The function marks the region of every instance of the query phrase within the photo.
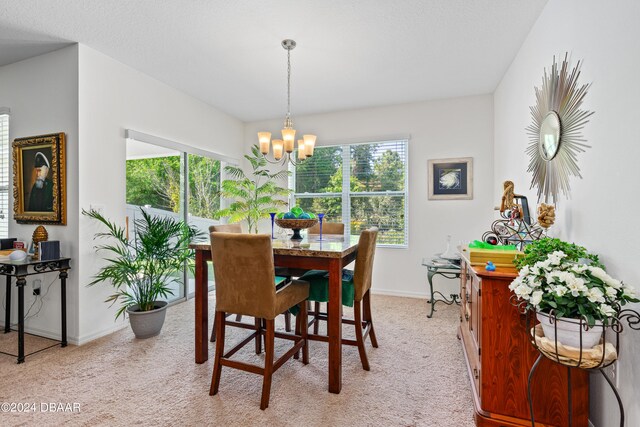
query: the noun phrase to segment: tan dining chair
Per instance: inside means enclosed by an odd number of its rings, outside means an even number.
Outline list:
[[[338,223],[324,222],[322,230],[323,234],[332,235],[344,235],[344,227],[345,227],[343,223]],[[310,227],[307,231],[308,234],[320,234],[320,226],[318,222],[314,226]]]
[[[342,339],[342,345],[357,345],[363,369],[368,371],[370,368],[364,344],[364,340],[369,337],[373,347],[377,349],[378,345],[371,314],[370,291],[372,279],[372,273],[378,230],[375,226],[363,231],[360,236],[353,274],[348,270],[343,270],[342,287],[342,305],[353,306],[354,310],[354,319],[343,318],[342,323],[355,325],[355,332],[356,340]],[[310,301],[328,301],[328,279],[326,271],[318,270],[311,270],[298,279],[310,283]],[[327,320],[327,314],[316,312],[314,316],[314,334],[318,335],[318,320]]]
[[[216,307],[215,311],[217,334],[214,365],[210,390],[210,396],[218,393],[222,366],[230,367],[264,376],[260,408],[264,410],[269,404],[272,374],[290,358],[302,350],[304,364],[308,364],[307,325],[306,300],[309,294],[309,284],[305,282],[292,281],[277,290],[274,284],[274,265],[271,239],[270,235],[214,232],[210,235],[216,285]],[[260,319],[257,323],[253,333],[225,353],[226,312],[242,314]],[[265,337],[265,356],[264,367],[229,359],[239,350],[255,338]],[[300,310],[297,318],[295,335],[275,332],[275,317],[296,304]],[[274,362],[274,337],[293,340],[293,346]]]
[[[208,228],[210,233],[215,232],[243,233],[242,227],[240,223],[233,223],[231,224],[226,224],[212,225]],[[285,329],[287,332],[291,332],[291,315],[288,311],[284,313],[285,319]],[[216,321],[214,316],[214,322],[210,338],[210,342],[216,342]],[[242,314],[236,314],[235,322],[241,322],[242,318]],[[256,343],[256,352],[258,352],[259,347],[260,343]],[[233,313],[227,313],[226,316],[229,316]],[[234,326],[243,327],[237,324],[234,324]],[[283,279],[290,280],[288,276]],[[284,276],[283,274],[278,276]],[[255,322],[259,322],[256,319]]]
[[[242,233],[243,232],[242,227],[240,223],[234,223],[230,224],[225,224],[211,225],[209,228],[209,233],[216,232]]]

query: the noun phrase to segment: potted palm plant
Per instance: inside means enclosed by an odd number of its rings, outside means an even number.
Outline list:
[[[254,145],[251,150],[253,155],[244,157],[250,162],[252,169],[252,177],[248,176],[240,167],[229,165],[225,167],[225,171],[232,179],[224,180],[221,185],[220,196],[234,200],[228,207],[217,211],[214,215],[216,219],[227,217],[230,224],[246,220],[248,225],[248,232],[257,234],[259,219],[269,218],[269,213],[278,211],[280,207],[287,206],[287,202],[276,197],[287,197],[292,190],[278,186],[276,182],[289,176],[289,171],[285,169],[272,174],[267,167],[267,161],[260,153],[258,146]]]
[[[158,335],[164,322],[167,302],[158,300],[173,295],[170,285],[178,280],[178,272],[186,265],[186,261],[192,256],[192,251],[188,247],[189,242],[201,233],[184,222],[170,217],[153,216],[141,209],[141,217],[135,220],[133,226],[133,239],[128,239],[125,229],[108,220],[96,210],[82,210],[83,214],[98,221],[106,227],[106,231],[95,234],[94,239],[105,239],[107,243],[96,246],[97,252],[105,252],[109,254],[106,265],[100,269],[88,287],[101,283],[110,283],[114,288],[114,293],[104,302],[121,303],[120,307],[116,313],[116,319],[126,312],[129,316],[131,326],[136,338],[146,338]]]

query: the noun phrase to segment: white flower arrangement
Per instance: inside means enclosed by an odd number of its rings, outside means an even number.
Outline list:
[[[556,317],[578,318],[583,317],[591,328],[599,320],[608,325],[608,319],[615,316],[627,302],[639,302],[634,289],[613,278],[602,268],[597,266],[577,263],[568,259],[566,254],[562,251],[555,251],[548,254],[545,260],[536,262],[532,265],[525,265],[520,269],[518,277],[509,285],[509,289],[513,291],[520,300],[526,301],[527,308],[546,313],[553,312]]]

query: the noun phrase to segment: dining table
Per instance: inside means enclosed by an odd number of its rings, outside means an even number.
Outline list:
[[[301,240],[295,240],[279,238],[272,241],[275,267],[285,267],[298,270],[327,270],[329,278],[329,296],[327,304],[327,337],[309,335],[310,340],[328,341],[328,390],[332,393],[340,393],[342,386],[342,268],[354,261],[357,253],[359,236],[343,235],[307,235]],[[211,246],[209,241],[193,242],[188,246],[195,251],[195,362],[200,364],[208,361],[209,330],[208,309],[208,262],[212,260]]]

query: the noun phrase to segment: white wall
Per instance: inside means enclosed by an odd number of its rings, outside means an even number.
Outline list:
[[[637,265],[640,254],[640,233],[635,225],[635,214],[640,208],[638,197],[640,145],[640,134],[637,127],[640,114],[640,86],[637,82],[640,68],[640,52],[638,48],[640,8],[640,2],[629,0],[610,3],[593,0],[550,0],[496,91],[494,97],[495,119],[495,150],[494,199],[501,194],[501,183],[506,179],[514,180],[517,192],[527,194],[533,202],[536,195],[529,187],[531,176],[525,172],[529,161],[524,152],[527,142],[524,129],[530,122],[529,106],[535,103],[533,86],[540,86],[544,67],[550,67],[553,56],[569,52],[573,65],[579,60],[584,60],[580,82],[593,84],[586,97],[584,107],[595,112],[583,133],[592,148],[579,155],[578,163],[584,179],[572,179],[572,200],[561,200],[557,207],[558,221],[551,231],[555,236],[578,243],[599,254],[613,276],[640,288],[640,274]],[[636,390],[640,377],[640,366],[637,362],[640,351],[640,334],[628,329],[622,336],[618,372],[620,390],[626,410],[626,426],[640,425],[640,394]],[[591,420],[596,427],[618,426],[618,408],[611,391],[599,375],[591,375]]]
[[[47,226],[50,239],[60,239],[63,253],[73,258],[67,289],[68,313],[68,338],[71,343],[81,344],[123,326],[123,322],[114,322],[115,310],[103,302],[112,290],[109,286],[86,287],[101,264],[101,256],[95,254],[92,238],[97,229],[95,224],[79,214],[92,205],[102,206],[107,217],[123,225],[126,213],[125,196],[125,170],[126,148],[124,130],[130,128],[234,158],[240,158],[243,150],[243,124],[238,120],[85,46],[76,45],[61,50],[0,68],[0,106],[11,108],[10,138],[63,131],[67,136],[67,226]],[[25,330],[57,338],[60,333],[60,294],[57,280],[45,297],[37,317],[28,319]],[[10,235],[29,242],[36,225],[19,225],[11,220],[9,229]],[[26,307],[30,306],[34,298],[29,283],[25,296]],[[55,276],[49,274],[43,282],[43,292]],[[13,307],[17,306],[17,294],[13,292]],[[13,310],[13,322],[17,321],[17,310]]]
[[[61,240],[61,253],[74,259],[67,283],[68,323],[69,338],[77,336],[79,328],[78,311],[79,282],[78,277],[78,202],[77,187],[78,159],[78,46],[72,46],[57,51],[12,64],[0,67],[0,106],[11,108],[10,123],[10,139],[60,132],[66,133],[67,203],[67,226],[46,225],[50,240]],[[42,282],[42,296],[33,307],[30,314],[38,312],[37,317],[28,318],[25,324],[25,330],[60,339],[60,289],[56,274],[39,275]],[[10,209],[9,236],[30,243],[36,224],[22,225],[13,221],[13,196],[10,190]],[[25,292],[25,310],[31,306],[35,298],[32,294],[31,280],[28,280]],[[12,323],[17,322],[17,293],[14,288],[12,295]],[[4,308],[1,308],[1,321],[4,322]],[[49,292],[45,295],[45,291],[52,282]],[[5,293],[3,284],[2,288],[3,302]]]
[[[453,243],[477,239],[491,224],[494,202],[492,188],[493,166],[493,107],[491,95],[478,96],[307,116],[293,116],[294,126],[300,132],[317,134],[318,145],[357,141],[377,141],[383,138],[410,134],[409,153],[409,249],[379,248],[375,256],[373,292],[412,296],[427,296],[426,270],[421,264],[421,259],[446,249],[446,235],[451,234]],[[427,200],[427,160],[451,157],[474,157],[474,200],[441,201]],[[245,127],[245,146],[247,153],[250,146],[257,143],[256,131],[266,130],[276,133],[282,127],[282,119],[249,123]],[[454,281],[441,281],[437,280],[437,286],[447,294],[456,291],[458,284]]]
[[[81,44],[79,50],[79,132],[81,141],[79,155],[79,209],[88,209],[90,205],[104,205],[106,217],[123,224],[126,215],[125,192],[125,172],[126,144],[124,136],[124,129],[132,129],[231,157],[240,158],[242,154],[243,127],[242,122],[102,54]],[[78,271],[80,286],[80,329],[79,340],[83,342],[108,332],[114,327],[113,313],[103,301],[111,289],[106,286],[85,287],[101,263],[101,257],[94,254],[92,237],[96,229],[95,224],[85,217],[79,217],[79,254],[81,262]]]

